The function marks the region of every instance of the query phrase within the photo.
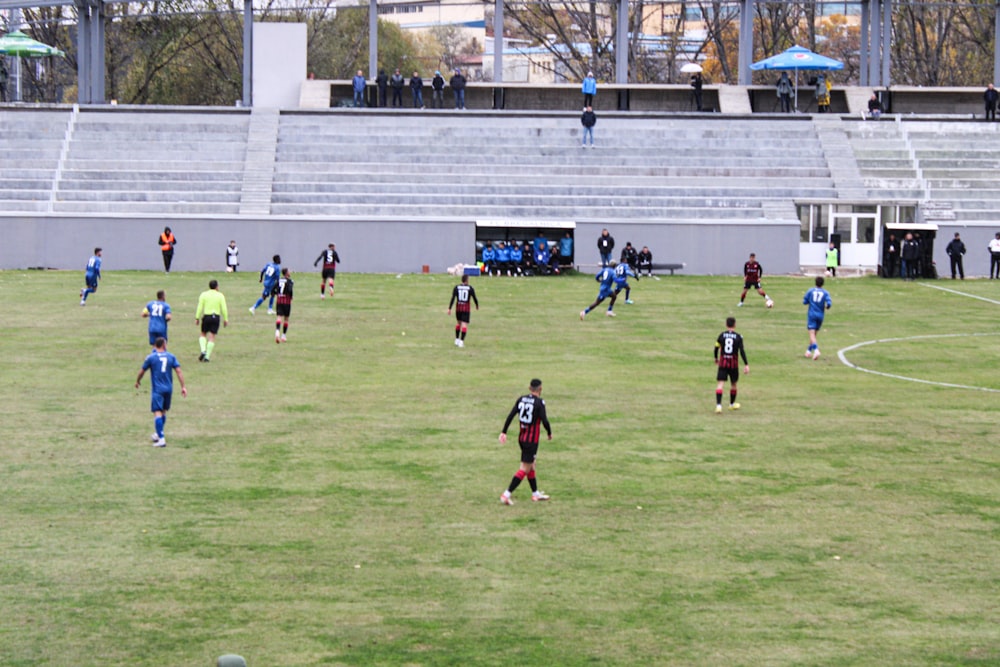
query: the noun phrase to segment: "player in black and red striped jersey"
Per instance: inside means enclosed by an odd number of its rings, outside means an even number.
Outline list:
[[[461,284],[454,286],[447,313],[451,314],[452,305],[456,307],[455,345],[459,347],[464,347],[464,342],[470,320],[471,305],[474,301],[477,311],[479,306],[474,288],[468,284],[468,275],[462,275]]]
[[[336,265],[341,261],[336,251],[335,244],[330,242],[327,249],[323,250],[314,262],[314,268],[321,260],[323,263],[321,282],[321,299],[326,297],[325,289],[329,286],[330,297],[333,297],[336,271]]]
[[[734,317],[728,317],[726,321],[727,329],[718,336],[714,351],[715,362],[717,366],[716,413],[722,413],[722,399],[725,382],[728,378],[730,382],[730,410],[740,410],[740,404],[736,401],[737,395],[737,385],[739,378],[739,360],[741,356],[745,367],[744,371],[747,375],[750,372],[742,336],[734,330],[736,321]]]
[[[507,489],[501,494],[500,502],[506,505],[513,505],[511,495],[526,476],[532,489],[532,501],[544,501],[549,499],[548,495],[538,489],[535,470],[535,463],[539,443],[541,427],[545,428],[550,441],[552,437],[552,431],[546,415],[545,403],[541,398],[542,383],[540,379],[532,379],[530,383],[530,393],[519,397],[508,415],[499,438],[500,443],[506,443],[508,428],[516,415],[518,418],[520,429],[518,440],[521,451],[520,466]]]
[[[276,297],[276,312],[277,316],[275,334],[275,343],[287,342],[287,333],[293,296],[293,282],[291,278],[291,270],[286,267],[281,270],[281,276],[275,285],[272,289],[272,295]]]
[[[752,288],[756,289],[757,293],[763,297],[767,306],[771,307],[772,302],[760,285],[763,273],[762,266],[756,261],[756,257],[754,253],[750,253],[748,261],[744,265],[744,286],[738,307],[742,307],[748,291]]]

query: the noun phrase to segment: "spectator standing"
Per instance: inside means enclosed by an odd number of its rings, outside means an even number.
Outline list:
[[[902,244],[901,251],[901,275],[904,280],[912,280],[916,278],[918,274],[918,265],[920,253],[920,246],[911,233],[907,233]],[[997,237],[1000,238],[1000,233]]]
[[[354,96],[354,107],[361,107],[365,106],[364,101],[364,94],[366,87],[366,80],[364,76],[363,71],[359,69],[354,77],[353,76],[352,84]]]
[[[1000,93],[995,88],[993,83],[989,83],[985,92],[984,91],[985,114],[985,120],[996,120],[996,112],[998,100],[1000,100]]]
[[[162,254],[165,273],[169,273],[172,262],[174,251],[174,247],[176,244],[176,239],[173,234],[170,227],[165,227],[163,232],[159,236],[158,241]]]
[[[592,71],[589,71],[584,79],[582,83],[583,103],[584,107],[591,107],[593,103],[593,99],[597,92],[597,85],[596,80]]]
[[[869,117],[876,120],[879,119],[883,111],[881,103],[875,93],[872,94],[868,102]]]
[[[563,238],[559,242],[561,263],[565,266],[570,266],[573,262],[573,238],[571,232],[566,232]]]
[[[227,272],[236,272],[239,265],[239,251],[235,240],[231,240],[226,249],[226,268]]]
[[[643,246],[642,250],[638,253],[637,261],[638,259],[638,270],[637,274],[641,274],[644,269],[647,273],[647,276],[652,277],[652,265],[653,259],[652,254],[648,247],[649,246]]]
[[[703,85],[703,80],[701,72],[697,72],[690,78],[690,83],[692,90],[692,95],[696,110],[699,111],[703,111],[703,99],[702,95]]]
[[[998,232],[993,240],[990,241],[988,246],[990,253],[991,264],[990,273],[990,279],[1000,279],[1000,232]],[[94,253],[99,256],[99,248]],[[96,291],[96,283],[94,288]],[[89,269],[88,274],[89,277]]]
[[[387,91],[389,78],[384,69],[381,68],[376,78],[376,83],[378,99],[378,105],[381,109],[387,106]]]
[[[0,57],[0,102],[7,102],[7,91],[9,76],[9,74],[2,57]]]
[[[836,272],[839,261],[839,251],[833,242],[831,242],[828,247],[825,254],[826,266],[826,270],[830,276],[836,277]]]
[[[402,107],[402,91],[405,83],[399,69],[397,68],[391,77],[389,83],[392,90],[392,108]]]
[[[456,68],[453,75],[450,80],[449,84],[453,92],[455,100],[455,108],[462,110],[466,109],[465,105],[466,79],[459,68]]]
[[[816,79],[816,95],[818,112],[825,113],[829,111],[831,85],[824,74],[819,74]]]
[[[445,82],[440,71],[435,71],[435,75],[432,81],[432,107],[439,109],[443,108],[443,93]]]
[[[593,129],[596,123],[596,116],[591,107],[587,106],[584,110],[581,117],[581,123],[583,127],[583,131],[581,141],[581,148],[586,148],[588,137],[589,137],[590,147],[594,149],[594,136]]]
[[[956,232],[953,239],[946,248],[946,252],[950,259],[951,278],[956,280],[956,269],[962,280],[964,280],[964,274],[963,257],[966,252],[966,248],[964,242],[960,239],[960,234]]]
[[[597,241],[597,245],[600,254],[602,267],[606,267],[610,265],[615,244],[614,238],[610,236],[609,232],[605,227],[602,231],[600,236]]]
[[[781,111],[784,113],[791,113],[792,109],[792,101],[794,90],[792,83],[786,71],[782,73],[776,85],[776,93],[781,105]]]
[[[896,238],[894,234],[890,234],[885,245],[885,268],[883,272],[883,277],[893,278],[899,276],[900,266],[900,243]]]
[[[414,108],[424,109],[423,97],[422,96],[423,82],[417,71],[414,71],[409,82],[413,98],[413,102]]]

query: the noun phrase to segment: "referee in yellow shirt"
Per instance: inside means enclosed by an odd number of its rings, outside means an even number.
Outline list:
[[[215,346],[215,338],[219,330],[220,321],[223,327],[228,326],[228,312],[225,297],[218,289],[218,281],[213,279],[209,283],[209,289],[200,294],[197,307],[195,324],[201,324],[201,334],[199,341],[201,352],[198,361],[209,362]]]

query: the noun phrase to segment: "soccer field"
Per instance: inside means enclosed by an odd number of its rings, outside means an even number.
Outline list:
[[[463,349],[454,347],[454,317],[445,314],[455,278],[441,275],[338,275],[336,297],[319,300],[319,274],[298,274],[287,344],[274,345],[274,317],[246,312],[260,293],[256,274],[109,272],[84,309],[77,304],[82,272],[0,272],[6,314],[0,352],[3,416],[0,587],[0,666],[211,665],[221,653],[243,654],[251,667],[310,665],[1000,665],[1000,451],[996,440],[1000,350],[995,344],[1000,290],[990,281],[907,283],[869,278],[827,280],[834,304],[820,333],[821,359],[807,360],[804,295],[811,278],[765,277],[773,311],[753,292],[738,310],[741,278],[680,276],[634,282],[634,306],[619,302],[614,320],[600,307],[581,322],[578,314],[598,293],[592,276],[523,279],[472,278],[480,302]],[[180,358],[190,396],[174,395],[163,450],[150,447],[149,378],[137,393],[132,384],[149,347],[141,309],[162,287],[173,310],[169,349]],[[518,466],[517,444],[496,441],[504,419],[532,377],[541,378],[554,437],[540,446],[537,475],[551,502],[532,503],[524,483],[509,508],[497,501]],[[730,314],[745,339],[751,371],[739,380],[741,410],[715,415],[713,346]],[[219,279],[231,312],[210,364],[199,364],[194,309],[211,276]]]

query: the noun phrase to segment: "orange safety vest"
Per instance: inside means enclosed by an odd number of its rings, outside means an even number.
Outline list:
[[[160,238],[161,250],[166,251],[171,250],[175,242],[175,238],[171,231],[169,237],[165,234],[161,233]]]

